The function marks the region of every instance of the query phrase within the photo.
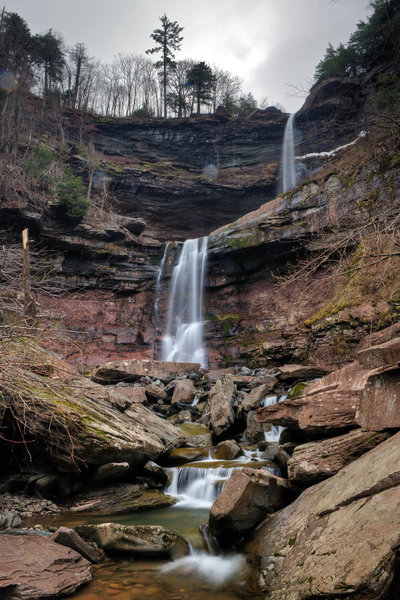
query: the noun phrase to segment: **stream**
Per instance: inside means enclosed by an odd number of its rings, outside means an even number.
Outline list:
[[[57,526],[61,524],[70,527],[88,523],[114,522],[126,525],[163,525],[184,535],[190,542],[192,549],[191,555],[171,561],[161,560],[134,560],[123,556],[107,558],[104,562],[94,567],[92,582],[71,596],[73,600],[137,600],[141,599],[158,600],[222,600],[259,599],[263,597],[251,590],[248,583],[250,572],[245,556],[239,554],[221,555],[217,556],[209,554],[199,530],[200,523],[208,523],[209,509],[234,468],[250,467],[264,468],[276,473],[269,461],[263,460],[258,451],[245,451],[245,455],[230,461],[208,459],[169,469],[170,481],[165,491],[177,498],[177,503],[172,507],[147,511],[111,515],[88,513],[65,513],[57,516],[49,525]]]

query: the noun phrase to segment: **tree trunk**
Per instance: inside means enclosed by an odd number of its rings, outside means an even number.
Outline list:
[[[23,262],[22,277],[23,281],[24,303],[24,314],[26,319],[27,325],[32,325],[34,317],[36,316],[37,310],[36,303],[31,291],[30,280],[30,266],[29,243],[29,234],[28,229],[25,228],[22,233],[23,257]]]

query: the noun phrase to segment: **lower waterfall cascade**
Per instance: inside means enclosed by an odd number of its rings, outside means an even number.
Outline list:
[[[206,270],[208,237],[197,239],[189,239],[184,242],[177,265],[174,267],[170,284],[166,331],[162,340],[161,359],[168,362],[189,362],[200,363],[202,367],[207,367],[207,358],[203,340],[203,331],[202,308],[204,284],[204,279]]]

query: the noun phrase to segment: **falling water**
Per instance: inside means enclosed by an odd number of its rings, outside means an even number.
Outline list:
[[[164,492],[178,498],[177,507],[192,508],[211,508],[214,501],[221,492],[223,487],[234,469],[218,466],[214,468],[188,467],[175,468],[171,470],[171,480],[169,485]]]
[[[162,359],[166,361],[189,362],[198,362],[205,368],[207,361],[203,340],[202,301],[207,255],[207,237],[186,240],[181,251],[178,263],[174,268],[171,280],[168,312],[166,333],[162,341]]]
[[[291,114],[286,124],[283,140],[281,163],[281,192],[285,192],[296,187],[296,172],[294,148],[294,114]]]
[[[284,428],[280,426],[272,425],[271,423],[270,430],[264,433],[264,437],[265,441],[270,442],[278,442],[281,434]],[[268,396],[262,401],[262,406],[270,406],[287,399],[287,395],[278,396]]]

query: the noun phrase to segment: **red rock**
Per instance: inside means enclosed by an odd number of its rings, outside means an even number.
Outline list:
[[[305,490],[295,502],[268,518],[258,527],[252,544],[255,551],[255,564],[260,565],[259,584],[269,600],[283,600],[342,598],[365,600],[375,598],[385,598],[391,582],[397,571],[397,551],[400,541],[400,432],[343,468],[334,476]]]
[[[268,514],[274,512],[288,503],[291,498],[286,481],[263,470],[246,468],[242,470],[234,470],[230,478],[220,494],[211,507],[209,522],[210,529],[223,547],[228,547],[234,542],[238,542],[244,533],[248,532]]]
[[[381,344],[367,348],[358,352],[357,357],[359,362],[363,368],[368,369],[386,368],[389,367],[397,366],[400,361],[400,337],[396,338]]]
[[[210,421],[213,432],[218,436],[228,429],[234,422],[233,402],[235,390],[235,386],[233,382],[233,375],[229,374],[225,374],[222,378],[220,378],[210,391],[208,398],[208,402],[210,413]]]
[[[344,435],[316,442],[297,445],[287,463],[288,477],[290,482],[301,484],[305,483],[310,484],[332,476],[345,466],[386,439],[386,435],[381,433],[371,432],[366,432],[358,429]]]
[[[100,555],[98,550],[81,538],[75,530],[67,527],[62,526],[57,529],[55,533],[52,534],[51,539],[55,542],[74,550],[92,563],[96,563],[100,562]]]
[[[381,431],[385,429],[400,428],[400,369],[396,368],[385,372],[370,375],[361,394],[361,403],[356,418],[358,424],[365,430]]]
[[[74,550],[61,545],[41,535],[35,534],[14,535],[0,534],[0,596],[2,588],[6,589],[11,587],[15,597],[24,600],[29,600],[49,598],[71,594],[82,585],[91,580],[92,567],[89,561],[84,558]]]
[[[144,387],[125,386],[123,387],[115,387],[115,389],[120,396],[124,396],[128,401],[135,403],[141,403],[146,401],[147,399]]]
[[[317,393],[310,396],[303,396],[297,399],[283,401],[276,404],[258,409],[254,417],[256,422],[265,422],[295,429],[301,429],[305,433],[323,435],[353,427],[357,424],[355,418],[360,401],[358,392],[333,390]]]
[[[135,360],[116,361],[110,362],[95,369],[91,375],[94,381],[102,383],[108,383],[118,381],[135,381],[145,376],[162,379],[167,379],[176,376],[194,372],[200,370],[200,364],[196,363],[165,362],[161,361],[143,360]]]
[[[309,379],[313,378],[320,377],[326,374],[326,370],[318,367],[309,365],[287,364],[279,367],[280,374],[279,379],[284,380]]]
[[[174,404],[179,402],[187,404],[192,402],[196,393],[196,389],[191,379],[185,379],[183,380],[178,380],[175,386],[173,394],[171,403]]]

